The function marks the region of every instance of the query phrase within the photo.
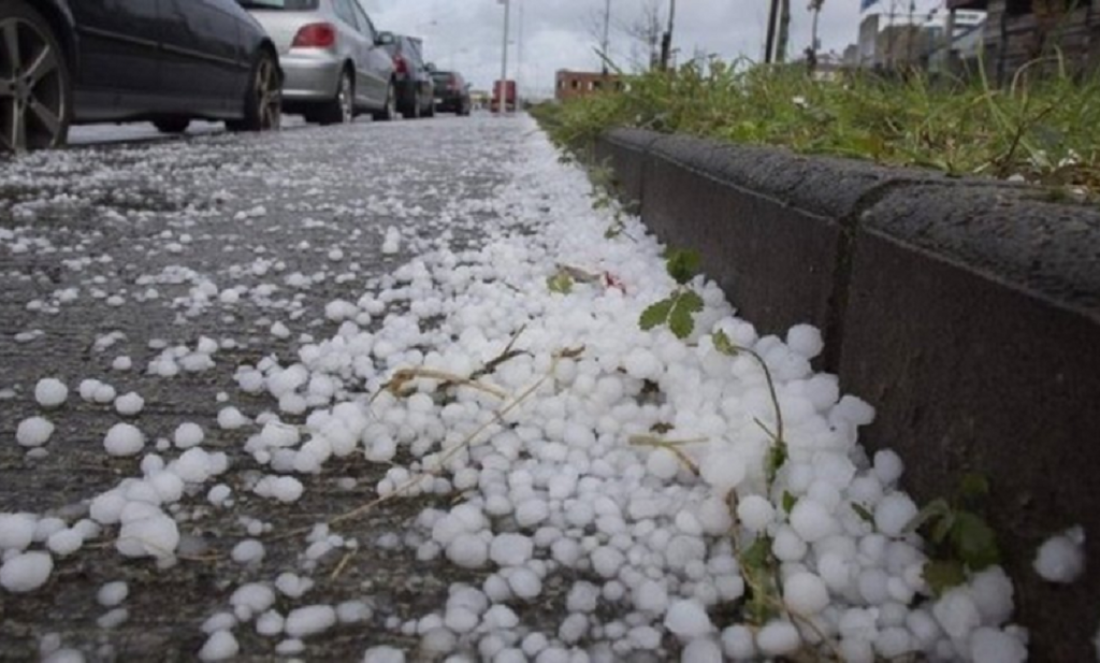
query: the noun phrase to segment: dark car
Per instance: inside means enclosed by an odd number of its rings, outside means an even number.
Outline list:
[[[433,96],[434,84],[430,71],[424,61],[422,53],[422,40],[402,35],[383,32],[378,35],[383,46],[393,59],[397,94],[397,109],[407,119],[434,115],[434,100]]]
[[[275,48],[262,29],[235,0],[0,0],[0,152],[56,147],[65,143],[69,125],[100,122],[152,121],[163,132],[184,132],[192,119],[223,120],[234,130],[265,130],[279,127],[281,119],[281,73]]]
[[[472,105],[469,86],[459,72],[447,71],[432,71],[432,77],[434,82],[435,110],[441,112],[452,112],[465,117],[470,114]]]

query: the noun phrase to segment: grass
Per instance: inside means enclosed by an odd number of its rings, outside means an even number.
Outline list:
[[[888,79],[869,72],[851,73],[836,81],[813,81],[802,68],[769,68],[712,60],[705,64],[691,63],[675,71],[628,76],[626,90],[605,92],[561,104],[547,104],[533,110],[556,141],[574,148],[589,145],[599,134],[613,127],[639,127],[667,133],[679,133],[749,144],[783,146],[799,153],[829,155],[869,160],[888,165],[928,167],[953,175],[1022,176],[1030,182],[1065,189],[1076,197],[1100,195],[1100,77],[1081,81],[1067,74],[1059,59],[1050,59],[1024,67],[1007,87],[996,89],[980,76],[970,83],[954,80],[931,81],[923,72]]]

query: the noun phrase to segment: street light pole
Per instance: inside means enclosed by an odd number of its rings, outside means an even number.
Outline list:
[[[509,39],[510,17],[510,0],[498,0],[505,6],[502,51],[502,61],[501,74],[498,91],[499,97],[499,111],[503,117],[506,111],[507,68]]]
[[[605,77],[609,74],[608,65],[609,38],[611,11],[611,0],[606,0],[603,30],[603,35],[601,47],[602,72]]]

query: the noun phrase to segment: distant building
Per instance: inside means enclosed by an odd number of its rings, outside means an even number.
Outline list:
[[[622,89],[622,83],[618,75],[612,74],[604,74],[600,72],[580,72],[565,70],[561,70],[556,73],[555,96],[558,101],[562,101],[587,95],[600,90],[609,88]]]
[[[471,90],[470,94],[472,107],[478,110],[487,108],[492,95],[491,92],[484,90]]]
[[[1057,2],[1050,0],[947,0],[947,6],[953,13],[962,14],[962,10],[980,10],[988,13],[982,37],[983,58],[987,68],[991,69],[995,79],[1003,83],[1025,64],[1057,51],[1072,69],[1090,71],[1100,70],[1100,0],[1081,0],[1074,2]]]
[[[903,67],[926,67],[935,52],[947,44],[947,31],[951,29],[954,39],[972,31],[984,22],[985,16],[981,11],[956,12],[953,20],[948,13],[934,12],[928,14],[874,13],[865,17],[860,25],[856,56],[858,66],[884,68]]]

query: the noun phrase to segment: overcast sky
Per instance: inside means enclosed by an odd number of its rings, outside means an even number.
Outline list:
[[[475,87],[487,89],[500,74],[504,10],[498,0],[362,0],[379,28],[423,37],[428,58],[441,67],[461,70]],[[521,85],[529,92],[552,93],[554,73],[559,69],[598,70],[600,64],[594,52],[593,23],[600,24],[605,0],[512,0],[512,39],[518,38],[522,19],[522,60]],[[769,0],[678,0],[674,48],[679,48],[681,62],[698,51],[728,58],[746,56],[758,61],[762,55]],[[819,30],[823,51],[840,50],[856,40],[860,18],[859,0],[825,0]],[[792,0],[791,53],[798,54],[810,44],[811,14],[806,10],[807,0]],[[612,0],[612,25],[635,22],[647,0]],[[632,56],[632,41],[619,30],[612,30],[612,56],[626,68]],[[926,12],[943,3],[939,0],[917,0],[918,11]],[[513,43],[509,58],[510,77],[515,77],[518,45]],[[878,0],[882,4],[896,3],[897,11],[908,11],[906,0]],[[663,14],[667,12],[668,0],[660,0]]]

